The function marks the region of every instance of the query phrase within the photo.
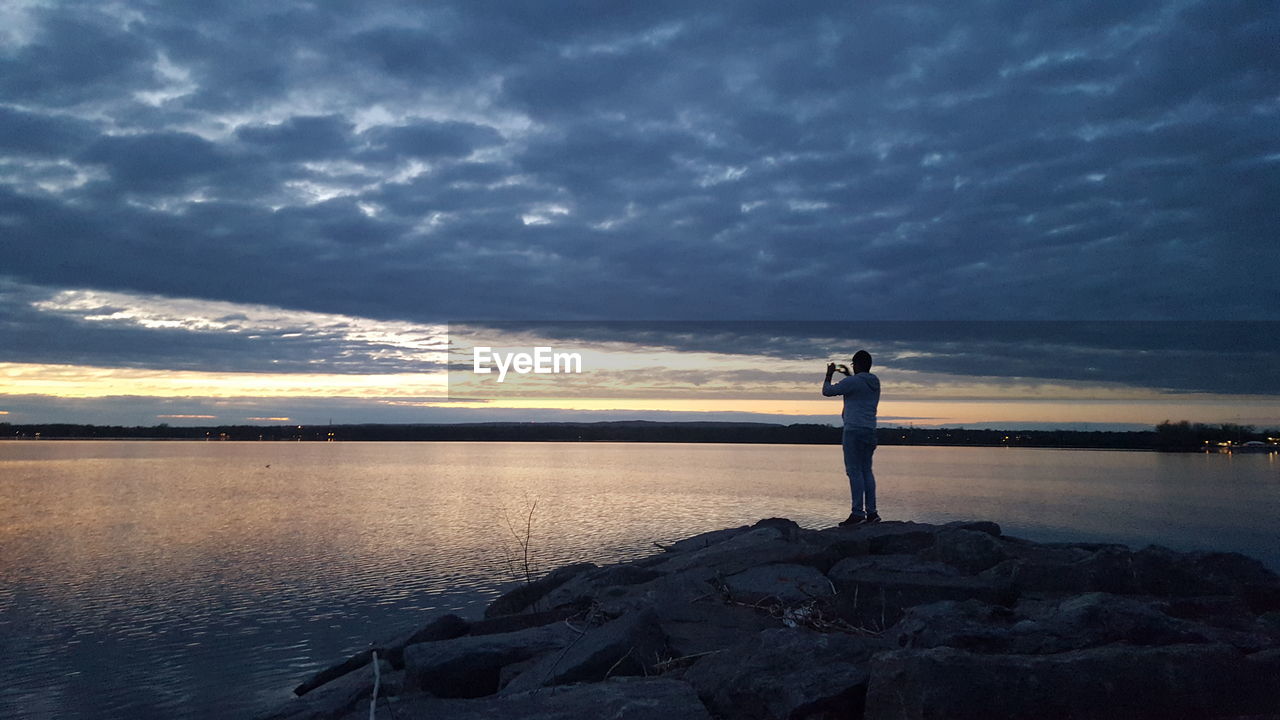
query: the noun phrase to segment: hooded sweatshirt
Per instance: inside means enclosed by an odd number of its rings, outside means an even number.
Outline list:
[[[877,424],[876,418],[881,389],[880,382],[877,376],[869,372],[861,372],[845,378],[834,384],[824,380],[822,391],[824,396],[843,396],[843,404],[842,417],[845,428],[866,428],[875,429]]]

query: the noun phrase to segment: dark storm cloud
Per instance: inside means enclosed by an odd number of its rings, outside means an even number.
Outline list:
[[[93,10],[79,11],[70,3],[41,8],[39,27],[23,46],[0,57],[0,96],[7,102],[37,107],[58,108],[111,97],[123,90],[127,91],[148,84],[150,79],[150,61],[157,50],[151,39],[124,26],[118,19]]]
[[[1276,318],[1280,262],[1269,244],[1280,232],[1280,154],[1276,9],[1250,2],[988,3],[980,9],[941,3],[668,3],[468,2],[449,3],[71,3],[19,9],[25,27],[0,52],[0,238],[5,274],[24,284],[201,298],[388,319],[511,318],[772,318],[1153,319]]]
[[[236,137],[246,144],[258,147],[282,160],[308,160],[345,155],[350,152],[352,143],[352,125],[345,118],[338,116],[315,117],[299,116],[278,124],[268,125],[246,125],[236,130]]]
[[[50,117],[42,114],[0,107],[0,151],[11,157],[21,158],[25,156],[50,157],[64,157],[73,154],[95,137],[93,126],[89,123],[69,118]]]
[[[466,157],[476,149],[500,144],[502,139],[499,133],[489,127],[469,123],[421,121],[411,125],[372,128],[363,135],[370,145],[365,155],[374,158],[398,159],[413,158],[431,159],[446,157]]]

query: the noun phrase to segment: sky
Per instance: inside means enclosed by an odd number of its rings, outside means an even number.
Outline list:
[[[609,2],[48,2],[13,0],[0,6],[0,422],[184,423],[405,422],[555,419],[757,419],[834,422],[839,409],[813,394],[823,364],[868,346],[886,386],[881,415],[889,423],[1137,427],[1168,419],[1279,425],[1280,233],[1280,11],[1273,4],[1230,0],[1153,2]],[[460,397],[446,357],[452,326],[495,332],[494,321],[530,321],[517,334],[592,354],[597,368],[540,392],[508,390],[482,400]]]

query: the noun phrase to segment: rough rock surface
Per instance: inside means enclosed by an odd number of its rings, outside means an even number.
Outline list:
[[[1046,655],[987,655],[946,647],[927,650],[894,651],[877,656],[872,663],[865,717],[871,720],[927,718],[979,719],[1002,718],[1201,718],[1226,717],[1256,713],[1266,708],[1244,706],[1238,701],[1263,679],[1239,677],[1246,666],[1245,657],[1231,647],[1219,645],[1176,645],[1164,647],[1113,646]]]
[[[276,720],[368,717],[374,649],[384,672],[380,697],[401,718],[691,719],[978,718],[1280,718],[1280,578],[1253,559],[1230,553],[1182,553],[1154,546],[1137,550],[1106,543],[1040,543],[1004,536],[996,522],[982,521],[933,524],[894,521],[854,528],[805,529],[786,519],[772,518],[747,526],[713,531],[667,545],[651,556],[604,567],[584,564],[563,568],[500,596],[478,620],[447,616],[351,657],[303,682],[304,695],[268,716]]]
[[[801,604],[816,599],[831,598],[835,593],[834,587],[823,573],[813,567],[783,563],[757,566],[724,578],[724,586],[731,599],[747,603],[756,603],[771,601],[787,604]]]
[[[485,611],[486,618],[515,613],[533,607],[546,595],[579,574],[596,569],[593,563],[580,563],[559,568],[536,580],[516,587],[493,601]]]
[[[798,719],[824,716],[857,717],[861,715],[868,677],[868,663],[874,652],[885,649],[884,643],[878,639],[839,633],[820,633],[803,629],[774,629],[761,632],[742,642],[700,659],[685,675],[709,708],[720,717]]]
[[[565,647],[578,638],[577,634],[560,622],[514,632],[475,636],[465,636],[452,639],[411,645],[404,652],[406,684],[409,688],[427,691],[439,697],[470,698],[490,695],[498,691],[501,671],[506,666],[531,659]]]
[[[666,655],[666,638],[656,613],[650,608],[622,617],[587,631],[559,653],[549,653],[514,679],[505,690],[511,692],[535,689],[542,686],[560,685],[578,682],[597,682],[610,677],[647,674]]]
[[[605,682],[576,685],[547,690],[469,700],[444,700],[423,696],[399,699],[392,704],[397,718],[419,720],[487,720],[510,718],[529,720],[711,720],[711,716],[687,683],[669,679],[616,678]],[[340,716],[344,720],[368,720],[368,708]]]

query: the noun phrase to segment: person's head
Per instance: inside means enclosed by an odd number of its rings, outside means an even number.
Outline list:
[[[852,368],[855,373],[865,372],[869,372],[872,366],[872,356],[865,350],[859,350],[851,357]]]

